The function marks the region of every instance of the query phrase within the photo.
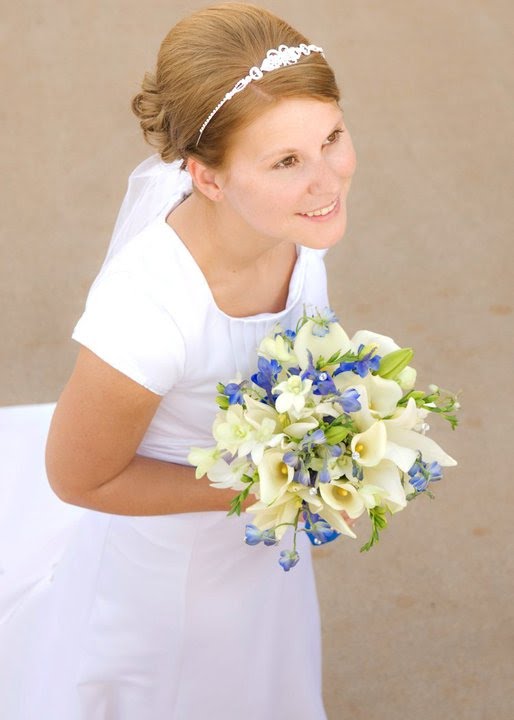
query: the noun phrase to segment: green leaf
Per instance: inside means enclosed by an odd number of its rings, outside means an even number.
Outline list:
[[[369,514],[372,525],[372,529],[371,536],[368,542],[363,545],[360,549],[360,552],[366,552],[370,550],[372,546],[376,544],[379,540],[379,534],[381,530],[387,527],[386,508],[378,506],[369,510]]]
[[[226,516],[229,516],[235,514],[239,516],[242,510],[242,504],[247,498],[255,481],[255,479],[245,475],[242,478],[244,482],[248,483],[246,487],[237,495],[231,500],[230,505],[230,509]]]

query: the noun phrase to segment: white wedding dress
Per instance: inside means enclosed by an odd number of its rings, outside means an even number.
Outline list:
[[[308,539],[299,533],[300,563],[286,574],[278,564],[278,548],[244,544],[244,527],[251,517],[228,518],[224,512],[203,512],[151,517],[124,517],[64,505],[49,489],[44,472],[44,444],[54,404],[0,409],[0,715],[3,720],[225,720],[323,720],[319,614]],[[176,168],[176,192],[163,212],[110,259],[92,286],[84,312],[72,337],[126,375],[163,397],[137,453],[184,465],[191,445],[212,445],[210,431],[215,412],[215,382],[253,373],[258,342],[278,321],[285,327],[294,327],[305,306],[327,306],[325,269],[321,252],[300,247],[284,311],[236,319],[224,314],[216,305],[206,281],[194,259],[164,219],[170,210],[188,193],[188,175]]]

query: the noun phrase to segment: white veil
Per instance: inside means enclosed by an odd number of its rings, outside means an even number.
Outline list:
[[[182,161],[178,160],[171,163],[163,162],[158,153],[154,154],[139,164],[129,176],[127,190],[118,214],[112,236],[102,268],[119,252],[129,240],[139,233],[168,208],[170,209],[192,192],[192,183],[189,173],[181,168]]]

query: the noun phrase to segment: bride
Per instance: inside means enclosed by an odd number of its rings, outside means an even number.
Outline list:
[[[206,478],[197,480],[186,459],[191,446],[210,445],[216,382],[252,373],[257,345],[278,321],[292,328],[306,306],[328,306],[323,255],[345,234],[347,194],[355,167],[355,155],[339,104],[339,91],[322,49],[266,10],[238,3],[203,8],[176,25],[162,42],[155,74],[147,74],[132,106],[148,142],[159,151],[133,171],[106,259],[72,335],[80,345],[76,365],[55,407],[49,406],[33,441],[45,442],[47,419],[52,415],[45,451],[48,482],[59,501],[40,492],[40,514],[34,513],[33,532],[38,544],[17,564],[11,561],[22,553],[12,542],[1,586],[0,665],[0,702],[7,720],[164,720],[288,718],[322,719],[320,632],[317,600],[308,544],[301,543],[302,561],[291,573],[282,572],[266,546],[248,548],[243,541],[246,518],[226,518],[233,491],[212,489]],[[43,474],[18,477],[25,494]],[[23,515],[24,504],[10,499],[9,518]]]

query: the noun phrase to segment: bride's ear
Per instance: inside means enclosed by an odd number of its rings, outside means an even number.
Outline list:
[[[220,174],[215,170],[206,166],[196,159],[189,157],[186,163],[186,167],[190,175],[194,185],[205,197],[214,202],[221,200],[223,196],[223,192],[220,183]]]

